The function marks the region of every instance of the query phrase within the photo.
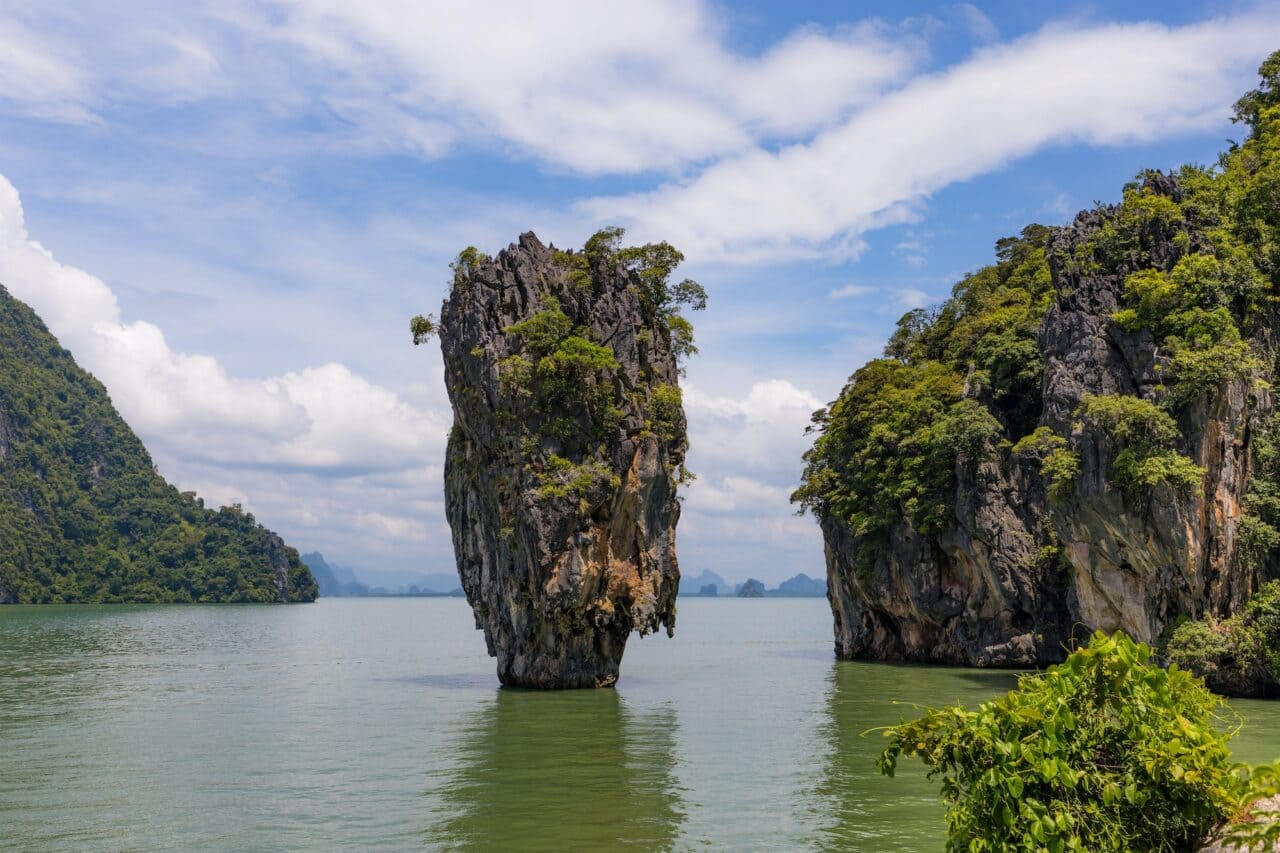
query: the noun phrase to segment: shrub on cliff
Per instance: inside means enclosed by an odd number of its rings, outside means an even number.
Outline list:
[[[946,803],[950,851],[996,851],[1029,849],[1109,851],[1190,849],[1255,794],[1239,766],[1232,764],[1227,744],[1231,734],[1216,724],[1220,701],[1192,674],[1175,666],[1164,670],[1151,661],[1151,650],[1120,633],[1110,636],[1099,632],[1062,664],[1021,679],[1017,689],[972,711],[959,707],[928,710],[922,717],[887,730],[890,742],[878,761],[881,772],[893,776],[900,755],[918,756],[941,783]]]
[[[1239,614],[1225,620],[1187,621],[1173,630],[1163,652],[1171,662],[1202,677],[1211,690],[1229,696],[1259,696],[1280,694],[1280,581],[1274,581],[1262,587]]]

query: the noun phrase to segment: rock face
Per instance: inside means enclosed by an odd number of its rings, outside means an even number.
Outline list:
[[[448,444],[445,477],[447,510],[461,583],[504,684],[544,688],[612,686],[630,633],[673,632],[679,576],[674,537],[680,506],[675,496],[687,443],[669,326],[645,299],[640,275],[604,252],[589,256],[556,251],[527,233],[492,260],[476,254],[459,256],[452,291],[442,309],[439,330],[454,421]]]
[[[1270,322],[1227,300],[1224,316],[1234,317],[1255,360],[1249,370],[1215,377],[1206,387],[1177,400],[1176,372],[1192,370],[1173,356],[1175,345],[1152,330],[1118,322],[1119,311],[1137,304],[1125,281],[1143,269],[1177,283],[1189,255],[1219,265],[1225,250],[1211,242],[1176,178],[1151,172],[1120,204],[1081,213],[1072,224],[1036,239],[1052,282],[1026,364],[1039,371],[1033,421],[1015,425],[992,397],[994,371],[969,362],[961,397],[995,425],[977,446],[954,452],[939,464],[953,468],[941,518],[925,532],[905,507],[871,535],[829,500],[804,496],[823,529],[837,656],[994,666],[1028,666],[1060,660],[1074,635],[1122,629],[1138,640],[1153,642],[1179,617],[1234,613],[1275,569],[1274,552],[1246,560],[1241,523],[1258,456],[1257,438],[1271,427],[1274,361]],[[1201,468],[1197,483],[1151,482],[1140,488],[1122,483],[1117,473],[1149,436],[1118,434],[1115,420],[1088,417],[1089,401],[1100,397],[1165,411],[1176,428],[1157,461],[1133,476],[1145,476],[1177,455]],[[1075,468],[1052,489],[1043,449],[1017,440],[1037,427]],[[821,461],[819,475],[841,477],[861,463],[853,453]],[[951,305],[931,316],[932,330],[958,316],[954,329],[966,322],[962,309]],[[865,406],[857,374],[837,406]],[[1206,371],[1224,362],[1209,348]]]
[[[1260,848],[1257,844],[1251,848],[1227,840],[1229,825],[1217,832],[1199,848],[1200,853],[1247,853],[1250,849],[1255,853],[1277,853],[1280,849],[1280,840]],[[1280,820],[1280,795],[1253,802],[1247,809],[1247,814],[1237,820],[1239,824],[1247,825],[1254,824],[1264,827],[1272,825]]]

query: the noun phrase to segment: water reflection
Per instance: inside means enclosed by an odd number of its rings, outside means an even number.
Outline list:
[[[673,848],[685,815],[680,790],[673,771],[677,716],[670,706],[634,711],[615,690],[575,691],[548,693],[502,689],[469,720],[453,766],[431,781],[439,806],[426,840],[432,845],[452,849],[608,849],[625,846],[648,850]]]
[[[903,761],[894,779],[880,776],[875,762],[886,741],[878,729],[915,716],[920,706],[958,703],[972,706],[1008,689],[1016,680],[1015,673],[904,666],[859,662],[834,662],[828,680],[828,700],[824,736],[830,746],[816,798],[826,815],[826,824],[815,844],[822,849],[851,849],[938,850],[944,843],[944,812],[935,783],[928,782],[918,761]]]

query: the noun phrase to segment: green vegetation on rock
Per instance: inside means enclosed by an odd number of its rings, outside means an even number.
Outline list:
[[[1178,426],[1167,411],[1150,401],[1128,395],[1102,395],[1084,394],[1078,414],[1082,419],[1110,437],[1120,448],[1113,461],[1114,479],[1117,486],[1135,492],[1142,492],[1163,484],[1186,493],[1199,491],[1205,471],[1186,456],[1170,448],[1179,436]]]
[[[888,744],[879,761],[880,772],[893,776],[900,755],[919,757],[941,783],[949,830],[948,849],[955,851],[1173,851],[1190,850],[1249,801],[1269,794],[1274,767],[1251,771],[1232,763],[1227,743],[1231,736],[1218,715],[1223,701],[1212,695],[1198,678],[1174,665],[1166,671],[1151,661],[1151,650],[1120,633],[1109,636],[1100,632],[1063,662],[1045,671],[1021,677],[1017,689],[972,711],[959,706],[928,710],[921,718],[887,729]]]
[[[103,385],[79,368],[30,308],[0,288],[0,503],[0,599],[28,603],[93,602],[135,602],[310,601],[318,595],[315,581],[296,553],[237,506],[211,511],[191,492],[180,492],[161,478],[141,442],[114,409]]]
[[[1075,487],[1080,465],[1079,454],[1070,449],[1067,439],[1055,433],[1050,428],[1042,426],[1029,435],[1022,438],[1011,448],[1014,453],[1029,453],[1039,458],[1048,496],[1056,500],[1063,500],[1070,496]]]
[[[608,273],[618,267],[639,278],[635,288],[647,321],[655,321],[666,334],[672,352],[679,363],[698,352],[694,344],[692,324],[680,312],[682,306],[698,312],[706,308],[707,294],[701,285],[688,278],[673,285],[670,281],[671,275],[685,256],[666,241],[629,247],[620,245],[626,230],[616,226],[609,226],[598,231],[587,240],[581,252],[557,251],[555,258],[566,270],[566,274],[577,287],[588,288],[593,284],[592,270]]]
[[[679,310],[704,310],[707,298],[704,288],[688,278],[672,285],[670,278],[684,256],[667,242],[628,247],[621,245],[624,229],[609,226],[593,234],[579,252],[555,250],[551,256],[571,286],[569,293],[545,293],[539,311],[501,330],[512,343],[509,354],[497,361],[498,386],[505,400],[501,416],[521,430],[523,450],[538,481],[538,495],[547,501],[572,497],[587,507],[589,497],[618,484],[601,452],[625,415],[617,356],[609,346],[592,339],[592,330],[573,322],[565,307],[589,296],[590,290],[619,275],[630,278],[645,322],[656,327],[678,364],[695,352],[692,326]],[[664,440],[684,440],[682,396],[678,385],[661,383],[628,391],[645,414],[645,426]],[[451,263],[455,288],[468,289],[472,278],[492,258],[469,246]],[[409,322],[414,344],[421,344],[438,331],[433,317],[418,315]],[[541,459],[543,445],[552,448],[576,447],[578,463],[553,451]],[[654,335],[647,327],[635,335],[641,349],[654,346]],[[680,462],[676,472],[679,483],[688,483],[693,477]],[[470,355],[483,359],[483,347]]]
[[[918,309],[903,316],[882,358],[858,369],[834,404],[814,414],[814,424],[820,434],[807,454],[803,482],[791,498],[804,508],[830,512],[846,520],[857,535],[884,534],[896,520],[905,517],[921,532],[932,532],[946,526],[954,491],[956,460],[969,465],[1000,451],[1000,445],[1031,432],[1039,415],[1042,363],[1036,344],[1037,330],[1050,303],[1052,290],[1044,249],[1049,229],[1031,225],[1018,237],[997,243],[998,263],[969,276],[956,285],[951,298],[935,311]]]
[[[622,414],[611,375],[619,366],[612,349],[589,340],[586,329],[575,328],[555,297],[548,296],[543,310],[524,320],[505,329],[504,333],[520,342],[524,352],[506,357],[498,364],[501,387],[515,399],[520,400],[520,410],[533,409],[547,435],[564,438],[574,435],[580,427],[572,413],[584,406],[595,437],[603,438],[617,426]],[[522,422],[528,423],[527,412],[521,411]]]
[[[1240,613],[1222,620],[1210,619],[1184,622],[1173,629],[1165,645],[1164,652],[1169,661],[1202,677],[1214,692],[1236,696],[1280,696],[1280,580],[1265,585],[1253,596]]]
[[[814,414],[815,438],[794,503],[847,521],[857,537],[882,532],[904,518],[923,534],[949,525],[958,468],[1010,450],[1039,458],[1047,492],[1060,501],[1070,496],[1080,467],[1076,430],[1059,433],[1043,425],[1041,330],[1054,299],[1049,260],[1058,262],[1066,276],[1124,274],[1120,306],[1110,317],[1119,333],[1153,338],[1159,384],[1143,397],[1087,395],[1075,415],[1089,426],[1104,428],[1118,441],[1110,480],[1136,500],[1163,483],[1185,498],[1199,491],[1205,471],[1179,449],[1178,414],[1233,381],[1259,379],[1273,364],[1263,337],[1277,306],[1280,265],[1280,56],[1279,52],[1261,66],[1262,86],[1237,103],[1237,118],[1251,129],[1250,137],[1224,154],[1216,168],[1187,166],[1171,177],[1150,171],[1125,188],[1121,204],[1094,210],[1085,237],[1069,252],[1052,246],[1054,230],[1035,224],[996,244],[996,263],[964,278],[939,308],[914,310],[902,317],[881,358],[858,370],[832,405]],[[1267,521],[1253,541],[1280,546],[1279,528]],[[1260,487],[1251,502],[1257,511],[1270,511],[1268,487]]]

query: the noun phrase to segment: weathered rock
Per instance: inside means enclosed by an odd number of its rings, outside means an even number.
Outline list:
[[[679,513],[676,491],[686,446],[684,414],[678,399],[678,370],[666,325],[642,301],[639,277],[610,259],[599,258],[584,272],[528,232],[493,260],[478,257],[459,268],[439,322],[447,388],[455,411],[444,470],[447,510],[461,583],[504,684],[545,688],[607,686],[615,683],[626,642],[633,629],[643,635],[664,627],[672,633],[679,577],[674,533]],[[612,350],[613,366],[576,373],[567,384],[538,386],[537,371],[554,367],[543,344],[511,328],[558,306],[579,337]]]
[[[1274,822],[1280,818],[1280,795],[1257,801],[1249,806],[1246,814],[1239,819],[1240,824],[1265,824]],[[1200,853],[1244,853],[1249,848],[1230,842],[1225,839],[1226,832],[1224,827],[1208,839],[1200,849]],[[1264,849],[1253,847],[1253,853],[1268,853],[1268,851],[1280,851],[1280,840]]]
[[[956,486],[945,529],[923,536],[905,516],[880,540],[863,539],[837,514],[816,510],[823,531],[837,656],[995,666],[1029,666],[1060,660],[1072,638],[1093,630],[1123,630],[1140,641],[1153,642],[1179,615],[1226,614],[1238,609],[1270,572],[1241,560],[1237,526],[1251,471],[1251,441],[1273,413],[1269,385],[1248,379],[1229,380],[1178,409],[1175,448],[1206,470],[1201,494],[1190,496],[1160,484],[1138,499],[1112,481],[1118,445],[1105,432],[1079,418],[1085,395],[1130,395],[1155,402],[1165,392],[1159,378],[1169,362],[1148,331],[1126,332],[1111,317],[1120,307],[1126,275],[1142,267],[1168,270],[1181,255],[1204,248],[1206,238],[1187,225],[1149,227],[1142,235],[1142,258],[1105,267],[1071,263],[1117,208],[1081,212],[1072,225],[1055,231],[1047,249],[1055,296],[1039,330],[1037,346],[1043,361],[1041,425],[1064,437],[1079,456],[1079,473],[1070,495],[1049,501],[1038,457],[1002,446],[981,460],[955,459]],[[1176,199],[1181,191],[1173,177],[1151,174],[1146,187],[1160,195]],[[1260,354],[1274,349],[1262,331],[1251,343]]]

